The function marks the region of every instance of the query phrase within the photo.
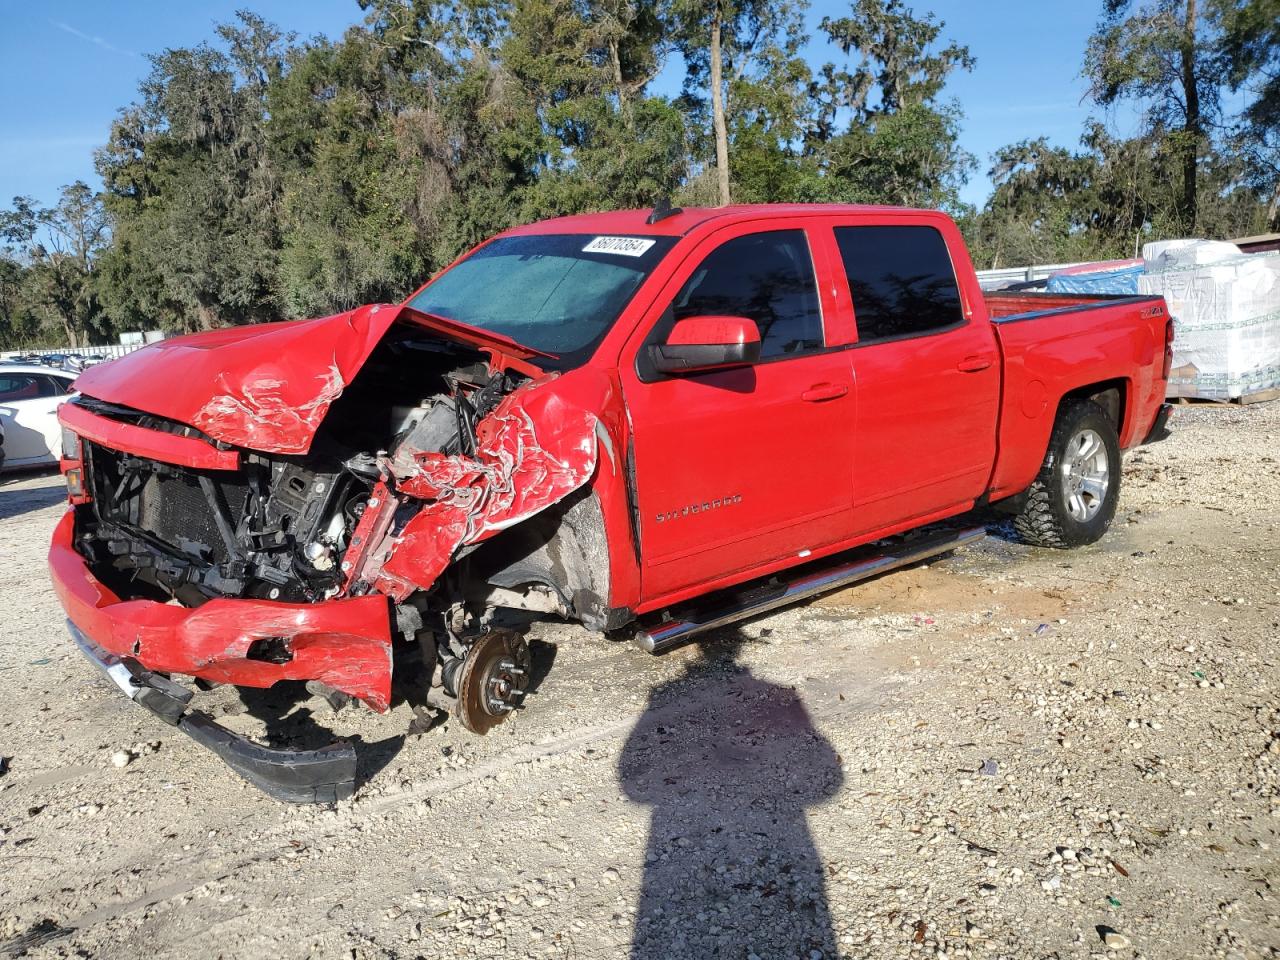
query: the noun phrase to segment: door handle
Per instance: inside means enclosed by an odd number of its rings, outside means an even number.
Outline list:
[[[818,383],[801,393],[801,399],[806,402],[820,402],[841,397],[848,393],[847,385],[828,383]]]
[[[957,365],[957,369],[962,372],[978,372],[986,369],[991,366],[993,361],[991,356],[975,355],[964,358]]]

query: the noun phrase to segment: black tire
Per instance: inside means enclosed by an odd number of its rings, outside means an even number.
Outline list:
[[[1106,533],[1115,515],[1120,491],[1121,455],[1115,426],[1101,407],[1091,401],[1069,400],[1061,404],[1041,470],[1027,491],[1025,502],[1013,521],[1014,528],[1025,542],[1039,546],[1066,549],[1096,542]],[[1085,510],[1094,510],[1085,520],[1072,515],[1068,502],[1070,497],[1069,480],[1062,467],[1077,440],[1086,431],[1092,431],[1101,439],[1107,458],[1107,480],[1105,492],[1099,498],[1095,509],[1092,498]]]

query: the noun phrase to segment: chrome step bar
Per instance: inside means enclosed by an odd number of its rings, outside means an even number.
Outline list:
[[[906,542],[899,542],[879,547],[871,555],[851,560],[844,554],[845,559],[833,566],[807,572],[788,581],[775,578],[760,585],[738,588],[722,604],[669,619],[650,627],[638,629],[632,636],[633,643],[645,652],[657,655],[684,644],[698,634],[819,595],[981,540],[987,535],[984,527],[972,527],[957,531],[949,531]]]

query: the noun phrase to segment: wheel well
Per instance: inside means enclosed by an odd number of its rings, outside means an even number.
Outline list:
[[[1059,404],[1059,409],[1066,400],[1088,400],[1097,404],[1105,412],[1115,428],[1118,435],[1122,435],[1127,406],[1127,382],[1122,379],[1116,379],[1077,388],[1065,394]]]
[[[612,616],[609,607],[609,554],[599,499],[587,488],[573,494],[560,503],[485,542],[472,556],[471,575],[493,586],[515,589],[536,584],[550,589],[558,595],[566,608],[591,629],[602,629]]]

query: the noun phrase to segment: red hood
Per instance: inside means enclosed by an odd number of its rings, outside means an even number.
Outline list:
[[[496,334],[399,305],[380,304],[319,319],[230,328],[161,341],[109,362],[91,367],[78,377],[75,388],[90,396],[194,426],[216,440],[254,450],[286,454],[305,453],[330,406],[363,365],[374,348],[396,319],[408,320],[433,330],[444,338],[483,348],[496,363],[548,355]]]

